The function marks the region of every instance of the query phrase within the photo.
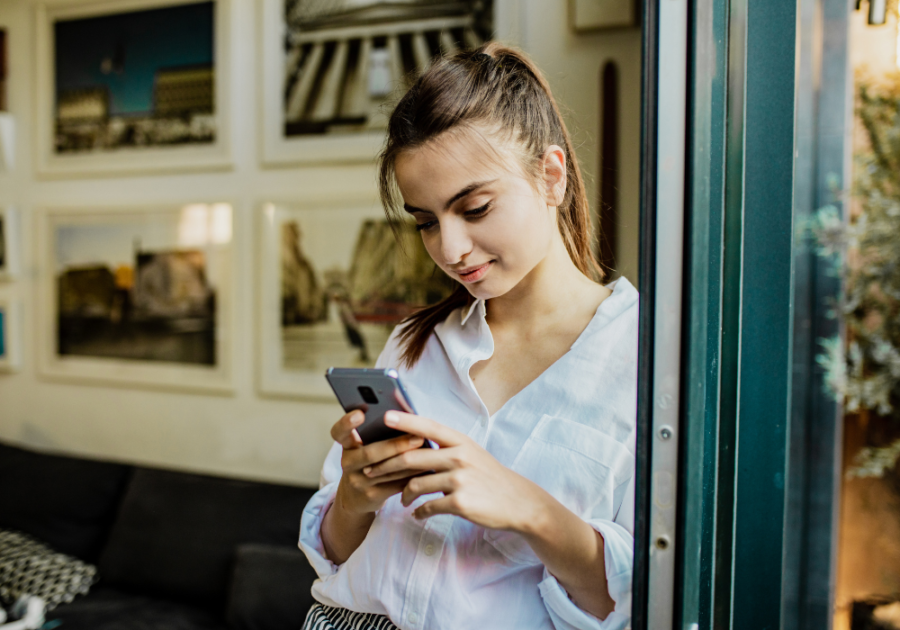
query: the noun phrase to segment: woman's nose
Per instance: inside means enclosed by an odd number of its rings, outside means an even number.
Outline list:
[[[472,249],[472,241],[468,232],[468,226],[464,221],[458,220],[454,217],[447,220],[443,221],[440,227],[441,249],[441,253],[445,264],[450,265],[459,263]]]

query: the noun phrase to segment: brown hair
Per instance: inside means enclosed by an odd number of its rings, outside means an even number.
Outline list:
[[[567,185],[564,199],[558,207],[558,226],[568,252],[575,266],[588,277],[599,279],[604,275],[594,256],[591,239],[590,212],[583,181],[570,137],[546,80],[530,59],[522,52],[495,42],[491,42],[473,50],[466,50],[438,60],[419,77],[398,103],[389,120],[386,144],[379,158],[379,189],[386,214],[391,221],[398,221],[403,214],[396,182],[395,164],[399,153],[422,146],[450,129],[476,126],[502,134],[523,151],[525,171],[537,180],[541,173],[544,153],[550,145],[559,145],[566,153]],[[456,309],[471,304],[474,299],[461,283],[449,297],[438,303],[421,309],[404,320],[399,340],[403,346],[402,361],[410,368],[418,361],[434,328]]]

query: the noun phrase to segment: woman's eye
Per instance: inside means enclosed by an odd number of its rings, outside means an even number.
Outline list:
[[[419,231],[427,230],[437,225],[437,221],[430,221],[422,223],[416,223],[416,230]]]
[[[485,214],[489,211],[491,206],[491,202],[489,202],[484,205],[480,207],[464,212],[464,215],[469,218],[476,218],[481,216]]]

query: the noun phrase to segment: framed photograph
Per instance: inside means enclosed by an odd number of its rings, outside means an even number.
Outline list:
[[[121,0],[101,2],[53,0],[36,5],[37,115],[37,171],[44,176],[74,176],[225,169],[231,167],[229,100],[231,37],[230,0]]]
[[[20,328],[21,304],[17,301],[0,295],[0,372],[14,372],[20,369],[20,349],[21,335]]]
[[[383,141],[389,107],[414,75],[429,65],[436,55],[453,52],[462,47],[475,47],[489,39],[493,30],[493,0],[458,0],[451,2],[428,0],[407,0],[399,3],[377,0],[261,0],[261,95],[263,163],[271,165],[317,161],[372,161]]]
[[[176,206],[46,209],[39,211],[40,282],[39,309],[39,371],[42,376],[61,379],[224,393],[233,392],[234,293],[232,283],[232,206],[227,203],[194,203]]]
[[[0,206],[0,281],[10,280],[18,274],[20,236],[18,224],[18,215],[14,208]]]
[[[419,307],[439,301],[451,293],[454,283],[433,264],[412,221],[396,225],[397,237],[377,201],[369,198],[326,203],[264,203],[259,216],[258,261],[259,387],[262,394],[283,396],[334,398],[324,376],[328,367],[373,367],[395,325]]]

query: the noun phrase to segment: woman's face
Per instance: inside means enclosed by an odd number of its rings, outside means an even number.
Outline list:
[[[516,287],[546,259],[555,238],[560,239],[552,196],[538,192],[512,157],[503,158],[487,147],[483,138],[470,132],[442,135],[422,147],[402,153],[396,161],[396,173],[405,208],[414,218],[428,252],[437,265],[452,278],[463,284],[475,298],[489,299],[502,296]]]

